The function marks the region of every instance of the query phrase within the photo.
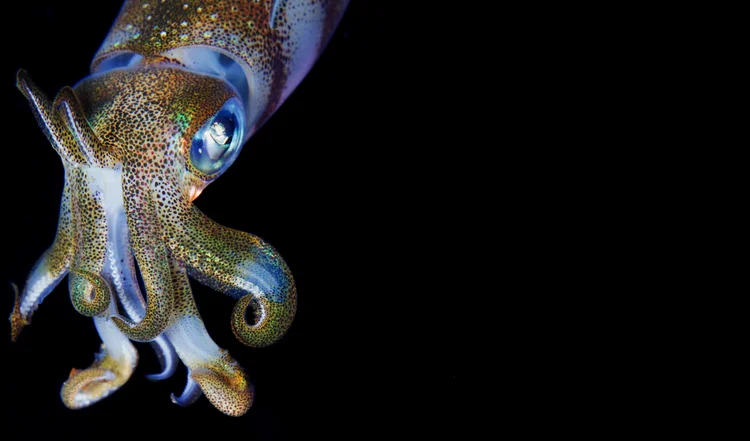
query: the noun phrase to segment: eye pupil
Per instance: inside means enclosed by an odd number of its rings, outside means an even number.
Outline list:
[[[232,136],[235,130],[235,126],[232,116],[224,113],[217,116],[213,121],[209,129],[209,133],[211,137],[219,146],[223,146],[231,144]]]
[[[210,132],[211,136],[218,144],[223,145],[227,145],[230,138],[226,133],[227,132],[225,126],[220,122],[214,121],[211,126]]]

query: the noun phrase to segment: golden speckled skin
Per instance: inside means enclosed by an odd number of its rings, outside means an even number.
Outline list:
[[[232,330],[237,339],[249,346],[258,348],[268,346],[282,337],[290,326],[295,313],[296,302],[290,301],[281,303],[270,301],[265,297],[244,296],[237,302],[233,310],[231,324]],[[251,325],[246,322],[246,309],[251,306],[257,316],[266,316],[267,318]],[[296,292],[292,291],[289,296],[296,296]]]
[[[28,318],[23,316],[20,312],[20,302],[21,298],[19,294],[17,285],[15,283],[11,283],[12,287],[14,291],[15,298],[13,310],[10,315],[9,319],[11,323],[11,341],[15,342],[23,328],[30,323]]]
[[[216,358],[195,363],[188,361],[188,357],[183,358],[191,371],[190,375],[199,385],[211,403],[225,414],[233,416],[241,416],[250,408],[254,397],[251,385],[243,369],[229,354],[226,350],[220,349]],[[173,285],[176,291],[175,315],[172,320],[178,321],[185,316],[201,318],[192,295],[186,271],[184,266],[173,260],[171,264]]]
[[[92,192],[87,174],[80,167],[71,167],[69,184],[75,197],[71,201],[73,218],[71,219],[74,225],[83,226],[74,230],[73,248],[74,257],[69,276],[69,289],[72,302],[77,311],[82,314],[91,317],[95,316],[105,311],[109,304],[110,296],[109,289],[99,275],[103,271],[107,238],[107,223],[101,196]]]
[[[60,393],[64,405],[71,409],[79,409],[87,406],[109,395],[123,385],[130,377],[138,362],[138,353],[130,342],[122,342],[113,355],[103,343],[99,353],[95,355],[95,360],[89,368],[83,369],[72,369],[68,379],[63,383]]]
[[[30,324],[32,315],[43,299],[44,291],[51,290],[56,282],[68,273],[74,254],[74,224],[72,220],[72,202],[71,187],[66,185],[63,191],[56,235],[53,244],[44,253],[35,265],[24,288],[23,294],[19,296],[15,284],[16,300],[10,317],[11,325],[11,341],[16,341],[24,326]],[[56,125],[54,114],[47,113],[50,109],[43,104],[38,110],[33,106],[37,101],[32,101],[32,108],[38,121],[49,120],[51,125]],[[19,87],[22,91],[29,90],[34,86],[27,83],[28,79],[22,70],[19,74],[19,80],[23,78],[23,85],[19,82]],[[37,271],[44,273],[46,277],[35,283],[30,283],[34,277]],[[65,167],[65,181],[69,182],[71,178],[70,167]],[[43,103],[48,102],[42,94],[36,98]],[[45,130],[48,138],[53,138],[49,131]],[[58,148],[53,141],[53,147]]]
[[[255,108],[251,112],[247,136],[252,135],[273,113],[295,87],[325,47],[348,4],[348,0],[226,0],[212,1],[167,0],[133,1],[126,1],[109,34],[94,58],[92,70],[107,57],[121,52],[132,52],[148,56],[164,55],[175,49],[186,47],[210,47],[231,55],[251,72],[254,94],[263,98],[253,102]],[[313,29],[300,37],[299,29]]]
[[[48,139],[59,155],[63,158],[75,164],[86,164],[86,158],[78,147],[78,143],[73,133],[68,130],[63,121],[57,114],[53,106],[44,94],[36,86],[25,71],[20,70],[17,75],[17,87],[21,92],[30,102],[33,113],[39,125],[43,130]]]
[[[202,392],[217,409],[230,416],[241,416],[252,406],[254,391],[241,365],[209,338],[192,295],[188,276],[237,299],[230,322],[235,336],[247,346],[262,347],[274,343],[286,333],[296,313],[297,291],[292,273],[277,250],[257,236],[217,225],[192,204],[195,197],[227,168],[199,168],[190,153],[196,144],[200,156],[207,145],[195,143],[231,108],[237,121],[236,140],[243,142],[263,124],[301,81],[327,43],[348,2],[344,0],[244,0],[195,1],[150,0],[126,2],[92,63],[92,74],[72,88],[65,86],[51,103],[23,70],[18,73],[17,86],[29,101],[38,123],[61,158],[65,169],[65,182],[56,239],[34,267],[20,296],[18,292],[11,316],[11,337],[15,341],[37,307],[67,273],[72,304],[79,313],[93,318],[103,342],[102,350],[90,368],[73,371],[60,392],[64,404],[72,409],[88,406],[111,394],[128,380],[139,358],[130,341],[159,341],[162,358],[179,357],[189,370],[185,392],[173,402],[190,405]],[[145,301],[139,288],[133,260],[137,262],[147,297]],[[135,61],[117,65],[118,54],[138,54],[125,59]],[[253,308],[254,323],[246,323],[246,308]]]
[[[114,138],[120,140],[123,167],[122,172],[122,188],[134,254],[138,262],[149,299],[146,315],[137,325],[114,316],[115,322],[126,335],[135,341],[149,341],[162,333],[167,326],[173,302],[167,243],[170,229],[178,227],[172,219],[165,218],[156,207],[191,204],[186,190],[193,182],[186,174],[185,168],[190,162],[182,148],[183,143],[188,142],[205,121],[215,114],[234,93],[222,82],[210,77],[194,74],[176,67],[148,65],[138,69],[114,71],[104,76],[93,76],[81,82],[75,89],[86,108],[101,110],[87,116],[95,132],[103,138]],[[105,106],[97,105],[103,101],[111,104]],[[186,131],[181,121],[188,121]],[[189,123],[198,120],[201,125]],[[178,122],[176,115],[182,116]]]
[[[117,161],[111,150],[116,149],[116,144],[110,145],[101,142],[91,128],[84,116],[84,111],[76,95],[70,87],[65,87],[59,92],[55,102],[54,107],[60,109],[60,115],[75,136],[78,147],[87,159],[89,163],[97,167],[110,168],[114,168]]]
[[[111,295],[110,289],[106,282],[99,274],[78,268],[71,268],[69,276],[69,289],[73,305],[80,314],[90,317],[96,316],[104,312],[109,306]]]

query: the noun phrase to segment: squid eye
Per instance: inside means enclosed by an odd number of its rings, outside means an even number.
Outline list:
[[[240,104],[235,100],[231,100],[197,132],[193,140],[190,155],[191,164],[199,171],[207,175],[214,175],[223,171],[233,162],[239,152],[244,123]]]

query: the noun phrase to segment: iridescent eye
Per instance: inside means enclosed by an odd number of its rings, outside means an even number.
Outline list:
[[[223,171],[232,163],[238,154],[242,138],[244,122],[240,103],[234,99],[229,102],[196,133],[191,147],[190,158],[192,165],[201,172],[207,175],[214,175]]]

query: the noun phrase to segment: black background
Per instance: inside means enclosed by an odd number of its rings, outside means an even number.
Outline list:
[[[86,409],[71,412],[62,405],[58,392],[70,369],[88,367],[100,343],[92,321],[73,311],[64,281],[45,301],[15,344],[10,344],[8,322],[1,336],[3,429],[10,439],[53,432],[58,438],[99,439],[107,433],[133,436],[139,433],[180,437],[206,432],[252,439],[308,439],[311,435],[358,440],[374,433],[424,435],[426,430],[449,436],[455,425],[457,365],[449,316],[439,320],[437,294],[426,286],[426,274],[435,269],[421,266],[425,243],[419,238],[431,226],[418,215],[429,187],[419,179],[419,166],[409,162],[414,147],[405,131],[404,108],[420,109],[402,88],[405,68],[394,56],[405,44],[390,23],[384,2],[353,1],[330,44],[314,68],[268,123],[250,140],[233,166],[202,193],[196,204],[218,223],[259,235],[275,246],[290,265],[298,286],[300,308],[288,335],[268,349],[250,349],[234,340],[228,321],[234,300],[193,282],[194,295],[211,337],[242,363],[256,387],[256,401],[246,416],[236,419],[224,416],[204,398],[186,409],[171,404],[169,394],[183,390],[186,372],[183,366],[170,380],[153,384],[143,377],[159,368],[149,344],[137,344],[141,362],[129,382],[112,396]],[[15,72],[22,66],[49,96],[87,76],[90,62],[119,10],[120,2],[36,1],[4,7],[4,63],[0,78],[4,115],[2,230],[3,260],[0,276],[0,313],[12,310],[11,280],[21,285],[38,256],[53,242],[63,181],[61,161],[38,128],[23,96],[15,88]]]

